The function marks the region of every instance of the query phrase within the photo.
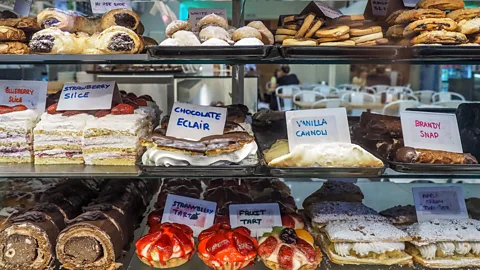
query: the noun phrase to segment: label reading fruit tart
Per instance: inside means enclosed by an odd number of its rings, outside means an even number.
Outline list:
[[[291,152],[297,145],[304,144],[315,144],[333,142],[342,142],[349,143],[351,142],[348,122],[346,110],[345,108],[336,108],[332,109],[319,109],[311,110],[289,111],[286,112],[286,118],[289,147]]]
[[[190,140],[195,140],[197,141],[205,137],[213,135],[223,135],[226,120],[227,110],[226,108],[194,105],[185,103],[175,102],[171,113],[166,134],[168,136]]]
[[[57,110],[94,110],[111,109],[112,105],[112,100],[118,103],[122,103],[121,97],[116,82],[112,81],[108,81],[104,82],[71,83],[65,83],[59,100]]]
[[[213,225],[216,211],[216,203],[208,201],[168,194],[161,222],[180,223],[189,226],[194,231],[194,236],[198,236],[201,231]]]
[[[33,109],[40,113],[44,113],[46,102],[47,90],[48,82],[42,81],[26,81],[20,80],[18,81],[0,80],[0,105],[10,106],[23,105],[29,109]]]
[[[450,187],[416,187],[412,188],[412,191],[414,199],[418,222],[428,221],[434,219],[468,219],[468,214],[463,194],[463,189],[459,186]]]
[[[244,226],[251,230],[253,237],[259,237],[263,235],[263,233],[271,231],[271,228],[275,226],[282,226],[282,222],[281,218],[280,209],[278,203],[266,203],[262,204],[231,204],[229,207],[230,219],[230,223],[232,227]]]

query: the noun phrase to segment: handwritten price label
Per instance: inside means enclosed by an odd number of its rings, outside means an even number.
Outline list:
[[[440,150],[452,152],[463,153],[456,115],[454,114],[431,113],[423,112],[403,111],[401,114],[401,120],[405,146],[435,150]]]
[[[468,214],[463,195],[463,191],[461,187],[417,187],[412,188],[418,220],[420,222],[435,219],[468,219]]]
[[[282,226],[280,210],[278,203],[267,203],[263,204],[233,204],[229,206],[230,220],[232,227],[244,226],[248,228],[252,231],[252,237],[260,237],[263,233],[271,231],[271,228],[275,226]]]
[[[132,10],[131,4],[131,0],[91,0],[92,13],[97,14],[103,14],[113,9],[125,8],[126,9]]]
[[[45,109],[47,90],[48,83],[43,81],[16,81],[0,80],[0,105],[13,106],[22,104],[23,105],[30,109],[33,109],[40,113],[43,113]]]
[[[388,7],[389,1],[387,0],[372,0],[372,11],[373,15],[378,16],[386,16],[387,14]]]
[[[57,109],[60,110],[89,110],[110,109],[112,104],[112,100],[115,100],[119,103],[121,103],[121,99],[117,84],[113,81],[109,81],[105,82],[77,83],[65,83],[59,101]]]

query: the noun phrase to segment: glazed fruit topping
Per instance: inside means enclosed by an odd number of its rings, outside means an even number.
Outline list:
[[[8,106],[0,106],[0,114],[4,114],[13,112],[13,108]]]
[[[94,116],[97,118],[103,117],[111,113],[111,111],[109,110],[98,110],[95,114]]]
[[[50,114],[56,114],[57,112],[57,108],[58,104],[57,103],[50,105],[47,109],[47,113]]]
[[[278,243],[278,240],[274,237],[273,236],[269,236],[259,247],[258,250],[258,254],[262,257],[267,257],[271,255],[274,251],[275,250]]]
[[[121,115],[130,114],[134,114],[134,107],[130,106],[132,105],[124,104],[120,104],[111,109],[111,113],[114,115]]]
[[[13,107],[13,111],[24,111],[28,109],[25,105],[17,105]]]
[[[72,110],[70,111],[66,111],[61,115],[64,116],[71,116],[81,114],[85,112],[83,111],[76,110]]]
[[[172,242],[168,234],[162,234],[158,239],[154,245],[152,252],[156,252],[158,255],[158,260],[161,261],[167,261],[172,256],[173,252],[173,247]]]
[[[286,228],[282,230],[280,234],[280,239],[287,244],[294,244],[298,238],[296,233],[294,229],[290,228]]]
[[[307,259],[311,262],[315,262],[316,260],[317,255],[315,250],[313,246],[304,240],[300,238],[298,238],[296,244],[295,244],[298,249],[306,255]]]
[[[161,223],[162,215],[163,215],[163,211],[159,210],[153,210],[148,216],[148,220],[147,222],[150,227],[155,226],[153,225],[159,224]]]
[[[293,255],[294,251],[290,246],[282,245],[279,250],[278,259],[279,265],[281,266],[280,270],[281,269],[289,270],[293,268]]]
[[[241,233],[233,231],[232,238],[236,248],[239,252],[241,254],[245,256],[246,256],[255,249],[254,243],[250,240],[250,238],[246,236]]]
[[[221,234],[217,234],[209,239],[206,245],[207,251],[208,252],[213,255],[215,256],[217,253],[230,246],[230,242],[226,237],[225,239],[225,235]]]

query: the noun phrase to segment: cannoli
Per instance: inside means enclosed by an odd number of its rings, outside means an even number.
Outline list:
[[[139,53],[143,50],[144,46],[143,41],[136,33],[129,29],[124,27],[118,26],[111,26],[100,33],[93,43],[95,44],[95,49],[101,53],[106,54],[132,54]]]
[[[403,147],[398,149],[395,156],[395,160],[398,162],[411,163],[441,164],[479,164],[475,157],[470,154],[466,153],[459,153],[449,152],[437,150],[431,150],[423,149],[408,147]]]
[[[140,33],[136,31],[140,24],[141,24],[139,16],[131,10],[127,9],[113,9],[103,15],[101,21],[101,30],[105,30],[113,26],[121,26],[130,29],[134,31],[138,34],[143,34],[143,31]]]
[[[89,36],[82,34],[78,36],[78,35],[63,31],[57,28],[47,28],[49,29],[44,29],[34,34],[31,41],[30,40],[29,46],[31,53],[38,54],[78,54],[82,52],[84,48],[85,43]]]
[[[102,30],[100,22],[101,22],[100,18],[89,18],[75,12],[71,11],[66,11],[54,8],[48,8],[41,11],[37,16],[37,23],[43,28],[49,28],[54,27],[59,29],[65,31],[72,33],[79,32],[83,32],[87,33],[91,35]]]

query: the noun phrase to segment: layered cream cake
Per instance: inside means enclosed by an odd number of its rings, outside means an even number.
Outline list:
[[[35,164],[83,164],[82,146],[83,130],[87,122],[93,120],[93,116],[83,113],[73,115],[58,113],[44,113],[34,130],[34,142]]]
[[[2,106],[2,112],[0,115],[0,162],[21,163],[33,162],[33,135],[32,131],[38,119],[38,114],[33,110],[28,109],[22,105],[11,107]]]
[[[83,152],[86,165],[135,165],[137,158],[143,153],[143,149],[140,139],[148,134],[151,129],[151,123],[145,114],[134,113],[134,109],[130,105],[124,104],[120,104],[112,109],[112,113],[101,117],[96,117],[87,123],[84,129],[83,136]]]

